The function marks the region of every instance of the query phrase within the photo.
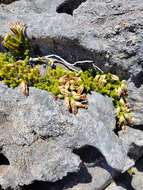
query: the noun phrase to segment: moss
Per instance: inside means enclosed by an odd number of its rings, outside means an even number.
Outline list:
[[[11,34],[4,39],[5,46],[9,49],[9,53],[0,53],[0,80],[10,87],[14,88],[18,86],[22,83],[26,86],[32,86],[50,92],[59,98],[64,98],[68,108],[75,113],[77,113],[77,108],[87,108],[87,105],[82,104],[82,100],[86,100],[86,94],[92,91],[96,91],[104,95],[111,97],[114,105],[116,109],[117,125],[120,129],[121,128],[129,123],[131,119],[131,115],[129,107],[127,103],[127,86],[125,81],[121,81],[117,76],[110,73],[105,74],[97,73],[92,69],[85,71],[76,72],[68,70],[57,66],[54,70],[49,64],[43,77],[40,75],[39,66],[38,64],[33,66],[31,66],[29,59],[28,46],[27,39],[25,33],[25,29],[20,27],[16,25],[16,30],[12,27],[13,34]]]
[[[59,94],[60,94],[59,85],[59,81],[60,77],[61,77],[67,74],[72,74],[73,76],[73,73],[63,69],[59,67],[55,68],[57,69],[53,69],[50,67],[48,67],[46,73],[44,77],[40,77],[38,83],[36,83],[35,82],[34,87],[44,90],[45,90],[52,93],[56,96]]]
[[[8,53],[0,53],[0,67],[1,67],[6,64],[13,63],[15,62],[15,58],[13,57]]]
[[[39,82],[40,74],[38,68],[31,68],[27,59],[23,60],[19,60],[17,61],[12,57],[5,53],[1,53],[0,56],[0,80],[4,82],[4,83],[10,87],[14,88],[18,86],[22,81],[26,81],[29,85],[29,86],[33,86],[35,83]]]

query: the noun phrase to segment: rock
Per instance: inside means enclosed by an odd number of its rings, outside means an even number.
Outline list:
[[[136,163],[135,170],[135,174],[133,175],[132,182],[131,183],[133,188],[137,190],[142,190],[143,188],[143,158],[141,159]]]
[[[122,141],[122,142],[125,147],[127,153],[130,157],[131,158],[135,160],[135,161],[139,159],[143,154],[143,131],[129,127],[127,127],[127,131],[126,132],[122,131],[119,132],[119,137]]]
[[[48,14],[52,14],[56,13],[56,9],[58,5],[59,5],[64,1],[62,0],[54,0],[51,2],[50,0],[44,1],[46,0],[41,0],[40,2],[37,0],[33,1],[33,0],[32,1],[26,0],[22,1],[18,0],[5,0],[4,2],[4,0],[0,3],[8,4],[10,5],[3,6],[5,5],[1,6],[8,11],[10,7],[11,8],[11,12],[12,14],[14,10],[18,13],[19,11],[23,11],[20,13],[28,13],[28,11],[30,11],[34,13],[40,14],[46,12],[48,12]],[[19,15],[14,15],[17,16]],[[22,8],[23,6],[23,10]]]
[[[126,190],[124,187],[120,186],[119,186],[114,182],[110,184],[105,190]]]
[[[74,150],[78,150],[88,145],[99,150],[99,151],[106,160],[108,165],[116,171],[123,171],[124,167],[127,167],[128,159],[125,150],[117,136],[112,131],[115,126],[115,122],[114,111],[111,99],[97,93],[90,94],[89,103],[89,108],[86,110],[80,110],[76,116],[69,113],[63,105],[63,101],[55,101],[53,96],[44,91],[39,90],[34,88],[30,88],[30,96],[26,97],[20,94],[18,89],[13,90],[0,83],[0,141],[1,153],[7,161],[7,170],[0,175],[0,183],[3,188],[27,185],[36,180],[39,181],[45,181],[54,182],[61,179],[69,173],[77,172],[80,168],[81,162],[82,162],[78,155],[74,153]]]
[[[128,89],[128,98],[130,106],[132,111],[133,119],[133,124],[136,126],[140,126],[140,129],[142,129],[143,125],[143,85],[139,86],[141,87],[136,87],[134,83],[133,82],[129,82]]]
[[[17,0],[0,0],[0,4],[9,4]]]
[[[70,0],[64,1],[57,0],[49,1],[45,0],[39,1],[34,1],[20,0],[4,6],[0,6],[0,14],[1,22],[0,35],[3,36],[8,29],[7,23],[17,20],[23,20],[28,26],[28,34],[35,39],[34,41],[41,50],[42,54],[46,54],[53,51],[70,61],[76,61],[80,59],[93,59],[97,65],[105,71],[111,71],[119,75],[123,78],[129,79],[130,77],[133,82],[143,77],[142,67],[143,59],[142,53],[143,51],[143,33],[142,29],[143,15],[142,17],[143,4],[143,0],[127,1],[117,0],[107,1],[96,0],[96,4],[94,0],[80,1],[81,4],[77,4],[77,1]],[[73,16],[66,14],[71,7],[71,3],[73,8]],[[58,7],[63,7],[64,4],[66,8],[61,12],[65,13],[57,13]]]
[[[115,177],[115,174],[112,168],[108,166],[108,165],[105,160],[99,152],[91,147],[85,147],[87,148],[82,148],[79,152],[80,158],[83,160],[89,174],[90,178],[87,178],[87,173],[85,176],[85,172],[82,172],[81,175],[77,175],[73,178],[71,179],[70,177],[69,181],[64,180],[64,188],[68,190],[77,190],[75,189],[82,190],[98,190],[103,189],[111,182],[113,177]],[[86,180],[89,179],[88,181]],[[72,185],[75,184],[77,185]],[[66,188],[69,187],[71,188]]]
[[[77,154],[78,154],[82,160],[84,164],[81,165],[80,171],[76,173],[72,173],[68,175],[61,180],[58,181],[54,183],[50,183],[44,182],[45,183],[37,182],[27,186],[23,186],[24,190],[29,190],[33,189],[36,190],[40,189],[45,190],[64,190],[62,189],[71,190],[99,190],[104,189],[107,185],[111,183],[112,179],[112,177],[116,177],[111,167],[109,167],[107,163],[99,151],[92,147],[87,146],[82,148],[79,150],[73,152]]]
[[[32,182],[36,180],[38,184],[44,183],[46,189],[53,190],[53,184],[56,190],[61,190],[64,188],[73,190],[86,188],[88,190],[103,189],[119,171],[125,171],[134,164],[134,160],[137,160],[142,154],[142,131],[137,130],[143,126],[143,98],[143,36],[143,27],[141,23],[143,22],[143,2],[140,0],[129,1],[115,0],[105,1],[95,0],[49,0],[37,0],[33,1],[23,0],[16,1],[12,0],[0,1],[0,19],[1,23],[0,32],[0,40],[9,29],[8,23],[20,20],[27,24],[28,28],[27,31],[36,55],[45,55],[51,53],[55,53],[60,55],[69,61],[73,62],[78,60],[91,59],[105,72],[110,71],[129,81],[129,102],[133,111],[134,119],[133,128],[129,128],[127,134],[119,133],[120,139],[114,134],[115,124],[115,120],[114,109],[110,98],[102,96],[96,93],[89,96],[89,110],[80,110],[76,117],[68,113],[64,106],[62,101],[55,101],[53,97],[46,92],[30,88],[30,97],[24,97],[19,93],[19,89],[13,90],[8,88],[0,83],[0,146],[1,150],[0,159],[2,162],[0,166],[0,183],[4,189],[10,187],[15,189],[25,185],[30,188]],[[103,159],[107,161],[105,168],[100,165],[99,167],[94,163],[86,163],[80,155],[74,152],[83,148],[87,146],[98,149],[101,154]],[[134,182],[133,186],[137,187],[138,182]],[[131,157],[132,161],[128,158],[127,153]],[[0,49],[4,48],[0,43]]]
[[[54,183],[48,183],[36,182],[30,185],[22,187],[24,188],[22,189],[29,190],[33,189],[36,190],[40,189],[45,190],[64,190],[62,189],[71,190],[88,190],[103,189],[103,187],[109,183],[112,179],[112,178],[108,172],[106,170],[99,167],[91,168],[87,170],[85,166],[82,166],[79,172],[78,173],[70,174],[62,180],[59,181]],[[100,176],[99,174],[100,171]],[[102,175],[102,179],[101,177]]]
[[[143,159],[142,157],[139,161],[138,160],[133,168],[132,166],[132,170],[131,174],[129,171],[129,173],[127,172],[121,175],[116,179],[114,183],[113,183],[105,189],[108,190],[142,190],[143,188],[143,172],[142,174],[143,168]]]
[[[59,13],[66,13],[72,15],[73,15],[73,11],[78,8],[78,6],[82,4],[82,3],[86,1],[87,0],[66,0],[64,1],[58,6],[56,10],[58,14]]]
[[[85,0],[78,1],[68,0],[67,1],[61,0],[52,0],[52,2],[48,0],[37,1],[19,0],[7,5],[0,5],[0,18],[2,27],[0,29],[0,36],[2,37],[7,32],[9,27],[7,23],[16,21],[17,20],[21,20],[27,24],[28,28],[28,34],[33,42],[33,46],[39,50],[37,54],[48,54],[54,52],[60,55],[70,61],[74,61],[86,59],[92,59],[99,67],[105,71],[110,71],[125,79],[129,79],[129,99],[131,106],[134,111],[134,125],[143,125],[143,120],[142,116],[143,112],[143,102],[142,98],[143,94],[143,70],[142,72],[143,64],[143,28],[141,24],[143,20],[142,12],[143,8],[143,2],[140,0],[136,0],[131,2],[119,0],[103,1],[97,0],[96,3],[92,0],[83,1]],[[73,16],[66,14],[68,9],[72,7],[72,12]],[[58,12],[65,12],[61,14],[57,13]],[[64,10],[60,11],[61,7]]]
[[[134,125],[143,125],[142,111],[143,107],[142,93],[143,91],[143,70],[142,72],[143,64],[143,28],[141,24],[143,20],[142,12],[143,4],[142,0],[136,0],[131,2],[119,0],[103,1],[97,0],[96,3],[92,0],[83,1],[85,0],[76,1],[68,0],[52,0],[52,2],[48,0],[37,1],[19,0],[7,5],[0,5],[0,18],[2,27],[0,29],[0,37],[4,36],[9,29],[8,23],[13,22],[17,20],[21,20],[27,24],[28,28],[27,32],[31,40],[32,40],[35,52],[39,55],[54,53],[58,54],[72,62],[78,60],[91,59],[104,71],[110,71],[125,79],[129,79],[129,99],[131,106],[134,111]],[[73,16],[66,14],[71,7]],[[64,13],[57,13],[62,12]]]
[[[117,176],[119,177],[115,179],[115,184],[113,186],[113,190],[134,190],[134,189],[131,183],[132,179],[132,175],[128,175],[130,174],[126,172],[122,174],[123,175]],[[110,189],[110,185],[109,187],[109,190],[112,190],[112,184]],[[106,189],[108,190],[108,188]]]
[[[134,189],[138,190],[142,190],[143,188],[143,175],[141,172],[140,174],[136,174],[133,178],[132,181],[132,185],[134,188]]]
[[[99,167],[100,168],[96,167],[98,168],[93,168],[87,171],[89,172],[89,173],[92,177],[92,181],[88,183],[82,183],[84,182],[79,183],[76,185],[72,187],[66,189],[69,190],[101,190],[105,188],[112,180],[112,178],[110,174],[105,170]]]

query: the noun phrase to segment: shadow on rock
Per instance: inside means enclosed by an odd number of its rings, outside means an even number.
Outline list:
[[[86,186],[85,190],[88,186],[87,185],[89,184],[89,190],[92,187],[96,188],[96,185],[99,187],[99,186],[103,188],[107,186],[111,181],[114,176],[114,178],[117,177],[119,174],[119,172],[108,165],[104,157],[97,148],[87,145],[83,147],[78,149],[74,149],[73,152],[75,154],[79,156],[82,161],[79,172],[75,173],[70,173],[65,177],[63,179],[53,183],[48,182],[36,181],[32,184],[27,186],[23,186],[22,189],[23,190],[40,190],[38,189],[47,190],[60,190],[67,189],[71,188],[76,187],[81,184],[81,185],[85,184]],[[99,173],[101,168],[103,168],[105,170],[106,174],[104,173],[101,175],[105,175],[101,181],[103,182],[101,184],[99,181],[98,176],[100,176]],[[94,172],[92,173],[91,171],[95,171],[95,174]],[[97,182],[98,183],[100,184],[97,185]]]
[[[143,153],[143,146],[139,146],[134,143],[133,142],[130,146],[128,153],[128,155],[131,159],[138,160]]]
[[[143,71],[140,72],[134,77],[132,79],[134,83],[137,88],[140,88],[143,83]]]
[[[82,3],[86,1],[87,0],[65,0],[63,3],[58,6],[56,11],[58,12],[56,13],[66,13],[72,15],[74,10],[78,8],[81,4]]]
[[[74,153],[78,155],[87,167],[100,167],[104,169],[109,172],[112,177],[118,176],[119,175],[119,171],[118,171],[110,166],[109,165],[106,160],[102,153],[96,148],[92,146],[87,145],[79,149],[74,149],[73,152]]]
[[[134,125],[130,127],[132,127],[132,128],[143,131],[143,125]]]
[[[40,190],[38,189],[47,190],[63,190],[65,187],[66,185],[66,188],[69,188],[74,186],[78,184],[79,183],[90,183],[92,181],[92,177],[88,172],[87,168],[83,165],[81,165],[81,167],[79,171],[80,172],[74,173],[70,173],[65,177],[63,179],[53,183],[49,182],[35,181],[33,184],[29,185],[26,186],[26,185],[21,188],[23,190]]]
[[[131,183],[132,181],[133,176],[132,176],[127,173],[125,173],[123,174],[116,180],[115,180],[117,185],[122,186],[122,187],[127,189],[128,190],[137,190],[133,188]]]
[[[143,158],[142,156],[139,160],[138,162],[137,160],[136,167],[138,171],[143,172]]]

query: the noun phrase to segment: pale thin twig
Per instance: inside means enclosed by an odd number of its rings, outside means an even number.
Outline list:
[[[66,60],[59,56],[54,54],[50,54],[52,55],[43,56],[43,57],[34,58],[30,58],[30,61],[34,61],[35,62],[40,60],[43,59],[47,60],[51,58],[52,59],[55,61],[56,61],[62,64],[66,67],[71,70],[78,71],[79,71],[79,67],[77,65],[79,64],[92,63],[92,66],[98,70],[103,73],[103,72],[99,67],[94,64],[92,60],[77,61],[73,63],[70,63],[66,61]]]

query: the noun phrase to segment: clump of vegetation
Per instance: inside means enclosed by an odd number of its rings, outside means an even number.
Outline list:
[[[59,93],[58,97],[62,98],[62,95],[65,101],[65,105],[67,106],[68,110],[75,114],[78,112],[78,108],[83,108],[87,109],[87,98],[85,93],[84,92],[84,88],[85,90],[84,84],[82,82],[81,78],[78,76],[64,75],[59,79],[60,85],[59,84],[60,94]]]
[[[127,102],[127,94],[128,96],[127,89],[127,85],[125,81],[123,80],[121,81],[118,76],[114,75],[110,73],[107,74],[97,75],[96,75],[94,79],[94,88],[96,91],[108,96],[112,98],[113,103],[116,109],[116,111],[117,123],[118,127],[123,127],[130,123],[131,121],[131,112],[129,108],[129,106]]]
[[[40,73],[37,67],[31,67],[29,64],[29,63],[28,59],[22,60],[20,60],[16,61],[13,57],[6,53],[0,53],[0,80],[4,82],[4,83],[10,87],[14,88],[21,84],[24,80],[29,86],[33,86],[35,83],[39,82],[40,74]]]
[[[26,34],[26,25],[20,22],[18,22],[11,24],[10,28],[11,32],[12,33],[7,34],[4,38],[3,40],[3,44],[15,57],[26,58],[26,56],[28,56],[30,52],[30,46],[28,38]]]
[[[96,91],[104,95],[106,95],[112,98],[114,105],[116,109],[117,125],[120,128],[122,128],[129,123],[131,119],[131,115],[129,107],[127,101],[127,86],[125,81],[121,81],[117,76],[110,73],[105,74],[97,72],[95,69],[91,69],[84,71],[76,71],[72,71],[59,66],[54,65],[52,59],[48,57],[47,63],[47,67],[43,76],[40,72],[40,67],[41,63],[34,63],[32,66],[30,60],[30,55],[29,42],[25,31],[26,29],[25,25],[20,23],[16,23],[10,28],[13,34],[9,34],[5,37],[3,41],[3,45],[9,50],[4,53],[0,53],[0,80],[10,87],[14,88],[20,86],[21,90],[24,95],[29,95],[29,86],[32,86],[50,92],[55,96],[60,99],[64,99],[65,104],[69,111],[75,114],[78,112],[78,108],[82,108],[87,109],[88,105],[87,94],[92,91]],[[50,65],[52,61],[52,66]]]

